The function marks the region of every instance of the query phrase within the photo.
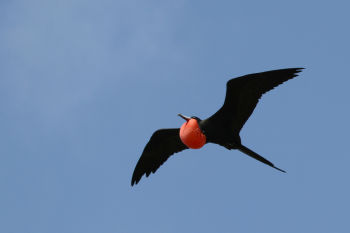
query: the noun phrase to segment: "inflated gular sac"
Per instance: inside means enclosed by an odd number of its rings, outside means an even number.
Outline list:
[[[180,131],[180,138],[183,143],[190,148],[194,149],[198,149],[202,147],[203,147],[206,142],[206,137],[202,132],[198,124],[197,120],[193,119],[190,119],[181,126]]]

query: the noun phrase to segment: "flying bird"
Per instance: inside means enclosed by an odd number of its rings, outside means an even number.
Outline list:
[[[189,117],[179,114],[177,115],[184,119],[185,123],[179,128],[160,129],[154,132],[149,141],[145,147],[141,156],[137,163],[132,176],[131,185],[137,184],[145,173],[147,178],[151,173],[155,173],[158,168],[173,154],[189,148],[194,149],[198,149],[202,147],[207,143],[214,143],[222,146],[230,150],[237,149],[251,157],[282,172],[285,172],[263,157],[243,145],[239,134],[242,128],[254,110],[261,96],[275,87],[290,79],[297,76],[303,68],[289,68],[250,74],[232,79],[227,82],[226,89],[226,94],[223,106],[214,114],[207,119],[203,120],[195,116]]]

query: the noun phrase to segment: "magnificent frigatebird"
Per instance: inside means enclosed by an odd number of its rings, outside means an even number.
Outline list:
[[[181,114],[177,114],[186,121],[180,128],[160,129],[154,132],[144,149],[142,154],[134,170],[131,182],[131,185],[137,184],[145,173],[147,178],[151,172],[153,173],[173,154],[189,148],[198,149],[207,143],[216,143],[230,150],[237,149],[246,154],[282,172],[285,172],[263,157],[241,144],[241,139],[239,134],[243,126],[252,113],[262,95],[275,87],[296,76],[304,68],[288,68],[246,75],[229,80],[226,86],[226,97],[223,105],[215,114],[204,120],[197,117],[187,117]]]

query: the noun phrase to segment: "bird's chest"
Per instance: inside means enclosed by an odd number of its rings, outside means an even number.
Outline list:
[[[203,133],[196,120],[192,119],[187,122],[186,122],[181,126],[179,134],[180,136],[181,141],[188,147],[194,149],[198,149],[202,147],[206,142],[206,137]]]

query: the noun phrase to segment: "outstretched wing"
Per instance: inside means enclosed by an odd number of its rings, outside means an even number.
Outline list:
[[[212,116],[209,119],[213,121],[219,121],[224,122],[235,132],[239,132],[254,110],[259,100],[263,94],[271,90],[275,87],[290,79],[297,76],[297,74],[304,68],[289,68],[287,69],[283,69],[264,72],[251,74],[232,79],[227,82],[227,87],[225,101],[222,107]]]
[[[174,128],[172,129],[161,129],[154,132],[151,138],[145,147],[141,156],[134,170],[131,182],[132,186],[138,183],[145,173],[147,178],[151,172],[153,173],[172,155],[183,150],[189,148],[183,144],[179,136],[179,128]]]

